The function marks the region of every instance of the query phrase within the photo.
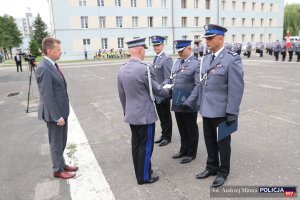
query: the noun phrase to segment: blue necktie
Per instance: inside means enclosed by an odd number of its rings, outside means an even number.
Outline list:
[[[157,59],[158,56],[155,56],[153,63],[155,63]]]
[[[212,58],[210,64],[212,63],[215,57],[214,53],[213,55],[212,53]]]

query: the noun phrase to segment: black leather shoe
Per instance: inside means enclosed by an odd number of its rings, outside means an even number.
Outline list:
[[[216,172],[213,172],[206,170],[201,173],[197,175],[196,176],[197,179],[203,179],[213,175],[216,175]]]
[[[160,142],[159,146],[164,146],[170,143],[170,140],[164,139],[163,139],[161,143]]]
[[[180,152],[178,153],[173,155],[172,158],[175,159],[180,158],[186,155]]]
[[[188,163],[195,159],[195,157],[189,156],[185,157],[179,162],[182,164]]]
[[[157,176],[153,176],[155,177],[151,177],[148,181],[142,182],[138,182],[139,185],[146,184],[151,184],[159,180],[159,177]]]
[[[164,139],[162,135],[159,139],[154,142],[155,143],[161,143]]]
[[[212,187],[219,187],[223,185],[226,179],[226,178],[219,176],[217,176],[213,182]]]

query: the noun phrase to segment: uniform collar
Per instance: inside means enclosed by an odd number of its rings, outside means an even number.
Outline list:
[[[223,51],[224,47],[225,46],[221,46],[223,47],[216,52],[211,54],[215,55],[215,58],[218,57],[219,54]]]
[[[141,62],[142,62],[142,60],[138,58],[134,57],[131,57],[131,60],[137,60]]]
[[[160,53],[155,56],[160,57],[164,52],[165,51],[161,51]]]

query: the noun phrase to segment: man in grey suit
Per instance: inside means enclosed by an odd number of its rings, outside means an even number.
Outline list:
[[[169,90],[158,85],[155,81],[148,65],[142,62],[144,58],[146,45],[145,44],[145,38],[140,38],[127,42],[127,43],[131,58],[128,63],[122,66],[118,74],[118,85],[119,97],[122,105],[124,116],[124,121],[130,124],[132,135],[132,154],[135,172],[138,184],[154,183],[160,178],[157,176],[152,176],[151,162],[151,158],[153,150],[153,144],[155,129],[155,121],[157,121],[157,116],[155,110],[153,94],[158,96],[169,97]]]
[[[174,84],[173,88],[172,103],[172,111],[174,111],[181,139],[181,146],[179,152],[171,157],[175,159],[182,158],[180,162],[182,164],[188,163],[196,158],[198,143],[199,135],[197,122],[197,118],[199,107],[199,101],[198,101],[200,81],[199,80],[199,61],[195,58],[194,58],[191,46],[191,40],[175,40],[174,43],[180,59],[178,59],[173,67],[172,72],[172,83]],[[182,104],[181,102],[177,104],[178,99],[182,100]],[[179,95],[185,93],[187,94],[185,96]]]
[[[206,43],[211,52],[204,57],[200,64],[201,88],[201,96],[200,113],[203,118],[203,129],[205,142],[208,156],[206,163],[206,169],[201,173],[196,176],[196,178],[201,179],[206,178],[212,175],[217,175],[212,185],[214,188],[223,185],[230,171],[231,137],[229,136],[217,143],[217,128],[219,124],[225,121],[228,126],[238,119],[240,105],[244,89],[244,82],[243,78],[244,74],[242,62],[239,55],[224,48],[224,36],[227,29],[221,26],[210,24],[205,26],[205,33]]]
[[[155,51],[156,55],[154,59],[153,64],[151,65],[151,69],[152,69],[155,77],[156,83],[161,84],[170,77],[172,65],[173,65],[173,61],[172,58],[167,55],[164,51],[164,42],[165,38],[161,36],[152,36],[151,38],[151,42],[153,46],[153,50]],[[172,118],[170,108],[170,99],[168,98],[164,98],[156,97],[155,99],[155,103],[157,111],[160,121],[162,132],[161,131],[162,135],[159,138],[159,139],[155,141],[155,143],[159,143],[159,146],[164,146],[170,143],[171,142],[172,134]]]
[[[51,156],[53,165],[53,176],[58,178],[67,179],[72,178],[76,175],[70,172],[77,171],[78,167],[66,165],[63,155],[67,140],[67,139],[69,108],[69,100],[67,92],[67,85],[65,79],[56,62],[61,57],[61,43],[58,39],[47,37],[42,40],[42,50],[44,54],[44,58],[38,66],[36,72],[36,76],[40,97],[38,113],[38,118],[45,121],[47,124]]]

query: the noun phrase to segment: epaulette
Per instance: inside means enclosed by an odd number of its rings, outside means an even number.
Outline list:
[[[233,56],[237,56],[238,54],[232,51],[229,51],[227,52]]]
[[[147,66],[149,65],[143,62],[139,62],[142,64]]]

